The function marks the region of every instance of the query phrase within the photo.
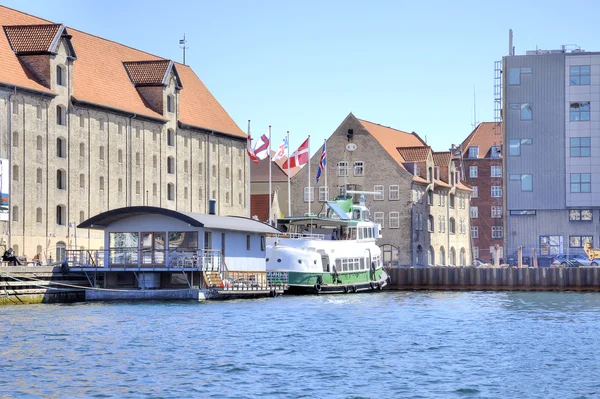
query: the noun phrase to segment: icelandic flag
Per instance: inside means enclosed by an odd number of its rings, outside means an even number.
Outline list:
[[[270,146],[270,142],[268,136],[264,133],[256,142],[254,146],[254,153],[257,158],[261,160],[264,160],[269,154]]]
[[[320,159],[320,161],[316,176],[316,182],[318,185],[319,179],[320,177],[323,172],[324,171],[327,164],[326,155],[326,141],[325,141],[322,149],[322,153]]]
[[[277,149],[276,153],[272,159],[274,161],[276,161],[286,156],[287,156],[288,144],[288,136],[286,135],[283,140],[282,142]]]

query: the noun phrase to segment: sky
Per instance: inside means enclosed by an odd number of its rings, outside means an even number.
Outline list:
[[[272,125],[272,148],[276,147],[289,129],[292,152],[311,134],[311,152],[316,153],[325,138],[329,137],[350,112],[359,118],[409,132],[416,132],[438,152],[463,141],[472,130],[474,121],[494,121],[494,63],[508,53],[508,29],[513,28],[516,55],[535,49],[558,49],[564,44],[575,44],[588,51],[600,51],[600,25],[596,22],[600,11],[600,2],[584,0],[576,2],[509,0],[498,2],[476,0],[454,1],[303,0],[207,1],[106,0],[100,1],[62,0],[0,0],[3,5],[182,63],[182,50],[178,43],[185,33],[188,43],[186,61],[244,132],[250,119],[253,137],[266,132]]]

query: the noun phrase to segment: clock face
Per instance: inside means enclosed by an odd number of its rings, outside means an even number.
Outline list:
[[[356,144],[352,143],[348,143],[346,146],[347,151],[351,152],[355,151],[357,147]]]

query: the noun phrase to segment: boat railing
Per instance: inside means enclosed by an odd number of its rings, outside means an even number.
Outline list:
[[[232,291],[240,290],[249,291],[255,291],[274,290],[272,289],[281,290],[287,288],[288,282],[288,272],[250,271],[232,271],[226,270],[222,272],[223,280],[223,285],[222,289]]]
[[[301,239],[320,240],[324,240],[325,238],[324,234],[302,233],[281,233],[283,234],[279,234],[275,237],[282,239],[288,238],[291,239]]]

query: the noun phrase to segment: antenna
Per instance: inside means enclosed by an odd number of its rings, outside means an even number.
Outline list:
[[[183,64],[186,65],[186,49],[190,48],[186,46],[187,41],[184,33],[183,39],[179,40],[180,48],[182,48],[183,52]]]
[[[473,116],[473,122],[472,126],[474,130],[477,127],[478,123],[477,119],[476,106],[476,97],[475,86],[473,86],[473,109],[474,107]]]

